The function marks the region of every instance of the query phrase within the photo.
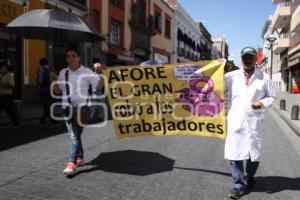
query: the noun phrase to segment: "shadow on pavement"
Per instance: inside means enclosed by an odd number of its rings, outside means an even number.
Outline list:
[[[193,171],[202,172],[216,174],[224,176],[228,176],[231,177],[231,173],[222,172],[218,171],[210,170],[203,169],[191,168],[178,167],[174,167],[174,169],[186,170]]]
[[[35,141],[53,136],[64,133],[66,132],[66,128],[64,123],[60,122],[58,126],[54,128],[44,127],[39,126],[36,122],[36,124],[21,125],[18,129],[14,129],[10,127],[8,128],[1,128],[0,131],[0,138],[1,136],[0,145],[0,151],[1,151],[14,147],[28,143]]]
[[[300,177],[296,178],[292,178],[279,176],[267,176],[265,177],[258,177],[254,180],[256,180],[256,184],[255,187],[249,192],[263,192],[270,193],[270,194],[279,192],[287,190],[300,190]]]
[[[75,176],[84,173],[89,173],[98,170],[115,173],[134,175],[140,176],[144,176],[163,172],[172,171],[174,166],[175,161],[158,153],[152,152],[147,152],[130,150],[121,151],[102,153],[96,158],[89,163],[84,164],[87,165],[91,165],[95,167],[78,171]]]

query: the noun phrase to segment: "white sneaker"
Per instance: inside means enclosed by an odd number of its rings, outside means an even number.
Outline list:
[[[63,171],[64,175],[67,176],[73,175],[76,171],[76,165],[72,162],[68,162],[66,165],[66,167]]]

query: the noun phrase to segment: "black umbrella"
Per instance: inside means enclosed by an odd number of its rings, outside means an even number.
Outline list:
[[[103,39],[100,34],[96,29],[90,27],[79,17],[71,13],[62,10],[54,9],[37,9],[26,13],[20,16],[7,25],[3,30],[12,34],[22,37],[30,39],[36,39],[52,41],[59,42],[93,42],[98,41]]]

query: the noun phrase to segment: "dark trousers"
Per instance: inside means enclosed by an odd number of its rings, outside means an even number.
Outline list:
[[[246,182],[244,172],[244,165],[243,161],[230,161],[231,166],[232,170],[232,180],[233,178],[232,188],[239,189],[243,189],[246,184]],[[259,166],[259,162],[251,162],[251,160],[249,158],[246,162],[246,170],[247,176],[248,178],[252,178],[255,176],[258,166]]]
[[[53,98],[51,96],[49,91],[40,91],[40,98],[43,108],[43,114],[41,118],[40,119],[40,123],[45,123],[45,121],[48,117],[53,123],[54,121],[51,116],[50,111],[51,105],[53,102]]]
[[[14,104],[13,97],[12,95],[0,95],[0,113],[3,109],[6,112],[14,127],[15,126],[19,126],[19,119],[18,119]]]

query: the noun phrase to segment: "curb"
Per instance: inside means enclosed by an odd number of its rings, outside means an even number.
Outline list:
[[[300,137],[300,128],[299,128],[285,115],[275,106],[273,106],[272,109],[284,120],[287,124],[296,134],[296,135]]]

